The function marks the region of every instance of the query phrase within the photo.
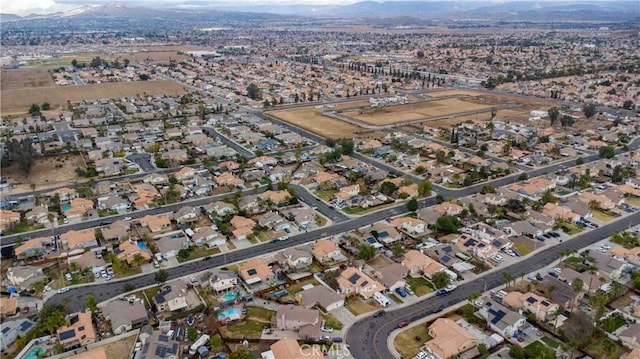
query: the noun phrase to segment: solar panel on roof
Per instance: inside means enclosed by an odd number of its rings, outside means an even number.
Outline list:
[[[62,341],[69,339],[75,336],[75,330],[71,329],[72,330],[68,330],[59,334],[59,339]]]
[[[383,238],[389,236],[388,232],[386,231],[381,231],[383,232],[379,232],[379,237]]]
[[[20,326],[20,331],[26,331],[33,326],[33,323],[28,321],[24,321]]]
[[[84,331],[85,327],[83,326],[81,326],[77,329],[80,331]]]
[[[75,316],[71,316],[69,320],[70,324],[71,325],[72,325],[78,322],[79,318],[77,315],[73,315]]]
[[[502,247],[502,243],[500,241],[494,240],[492,243],[493,246],[498,247]]]
[[[159,335],[159,341],[166,342],[170,341],[169,340],[169,337],[166,335]]]
[[[359,274],[355,273],[357,274],[353,274],[348,280],[353,284],[355,284],[360,278]]]
[[[3,327],[1,331],[3,335],[4,334],[5,334],[10,331],[10,328],[8,327],[4,327],[4,329]]]
[[[505,314],[502,310],[498,310],[500,311],[495,312],[495,317],[491,320],[491,324],[497,324],[505,315]]]
[[[179,346],[178,343],[174,343],[170,349],[167,351],[172,354],[177,354]]]
[[[442,249],[444,252],[448,252],[448,253],[452,251],[452,247],[450,246],[445,246],[447,247],[443,247]]]
[[[475,246],[475,244],[478,242],[474,241],[476,240],[470,239],[464,243],[465,248],[466,247]]]
[[[441,260],[446,263],[450,261],[451,259],[451,257],[445,255],[445,256],[442,257]]]
[[[256,269],[250,269],[246,272],[250,275],[256,275],[257,273]]]
[[[480,248],[486,247],[485,246],[485,244],[483,243],[479,243],[477,247]]]
[[[370,243],[374,244],[376,243],[376,239],[373,237],[369,237],[368,236],[367,241]]]
[[[537,302],[537,299],[536,299],[532,297],[528,297],[526,300],[528,303],[533,304]]]
[[[163,358],[166,356],[167,348],[161,346],[157,346],[159,347],[156,347],[155,356],[158,357]]]
[[[364,281],[361,283],[361,287],[366,287],[364,286],[368,285],[368,281],[364,280],[366,281]]]
[[[545,306],[549,306],[550,304],[550,303],[546,301],[542,301],[541,304]]]

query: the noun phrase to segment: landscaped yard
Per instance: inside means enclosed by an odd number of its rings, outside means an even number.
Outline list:
[[[114,276],[117,278],[122,278],[142,273],[142,271],[140,267],[135,266],[131,266],[124,264],[120,265],[115,265],[112,267],[114,272]]]
[[[340,330],[343,328],[343,324],[336,318],[330,313],[321,313],[322,318],[325,320],[325,326],[330,327],[336,330]]]
[[[318,214],[316,214],[315,221],[316,226],[319,227],[323,227],[327,224],[328,220],[323,216]]]
[[[200,258],[207,256],[221,253],[221,250],[217,247],[212,248],[202,247],[190,247],[188,250],[188,257],[184,258],[177,256],[178,262],[184,262]]]
[[[331,200],[333,197],[338,191],[336,190],[316,190],[314,194],[324,200],[327,201]]]
[[[247,316],[250,318],[257,318],[254,320],[258,321],[262,321],[269,322],[275,313],[274,311],[265,308],[249,306],[248,308],[247,306]]]
[[[368,302],[363,301],[360,297],[356,296],[352,296],[346,299],[346,306],[349,311],[356,316],[370,312],[375,310],[379,308],[372,299]]]
[[[541,339],[546,345],[554,349],[555,349],[561,344],[548,337],[544,336]]]
[[[625,199],[625,201],[626,203],[632,206],[636,207],[640,207],[640,198],[632,197]]]
[[[219,330],[223,338],[228,339],[240,340],[245,339],[260,339],[265,323],[254,321],[248,320],[241,323],[220,327]]]
[[[620,358],[628,351],[622,346],[616,342],[608,338],[601,338],[598,340],[594,340],[590,345],[586,347],[584,351],[592,357],[595,358]]]
[[[600,321],[600,324],[601,328],[609,333],[613,333],[614,332],[618,329],[626,324],[626,322],[624,318],[619,315],[614,315],[609,316],[605,319]]]
[[[386,295],[388,297],[396,303],[400,304],[404,302],[394,293],[390,293]]]
[[[389,207],[396,204],[393,202],[391,203],[368,208],[356,207],[344,208],[343,210],[346,214],[355,215],[364,215],[364,214]]]
[[[520,242],[514,241],[512,242],[514,246],[516,251],[522,256],[526,256],[527,255],[533,251],[533,248],[532,248],[525,244]]]
[[[594,210],[593,212],[593,216],[597,219],[605,223],[617,218],[617,217],[608,213],[598,210]]]
[[[316,286],[320,285],[319,282],[314,279],[310,279],[308,280],[302,281],[298,283],[291,284],[288,288],[287,286],[287,292],[288,290],[289,294],[293,295],[303,290],[302,287],[306,285],[311,284],[314,286]]]
[[[422,277],[415,277],[417,278],[410,277],[406,277],[406,282],[411,288],[414,292],[416,296],[422,296],[428,294],[434,290],[434,286],[428,281]]]
[[[394,340],[394,344],[396,349],[401,355],[404,358],[414,358],[422,346],[428,341],[432,339],[428,333],[428,328],[426,324],[420,324],[399,333]]]

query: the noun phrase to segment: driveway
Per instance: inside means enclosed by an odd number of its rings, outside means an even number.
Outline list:
[[[145,172],[153,172],[157,169],[151,163],[152,156],[148,153],[133,153],[135,154],[127,155],[126,159],[136,164]]]

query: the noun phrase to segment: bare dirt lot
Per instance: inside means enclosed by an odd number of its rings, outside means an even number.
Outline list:
[[[4,91],[4,87],[0,95],[0,113],[2,116],[10,114],[22,113],[26,111],[31,104],[35,103],[40,104],[44,102],[50,103],[52,107],[57,107],[66,106],[67,101],[75,101],[118,97],[146,93],[150,95],[159,94],[177,94],[188,92],[183,86],[173,82],[160,80],[158,81],[148,81],[113,83],[90,85],[75,86],[27,88]]]
[[[74,170],[78,167],[85,169],[85,164],[80,155],[61,155],[59,156],[50,156],[37,159],[31,169],[29,177],[25,176],[15,163],[2,169],[2,175],[3,179],[7,179],[9,183],[19,185],[14,189],[16,193],[30,191],[30,183],[36,184],[36,189],[42,189],[55,186],[68,184],[73,180],[77,180],[78,176]]]
[[[9,69],[0,71],[0,88],[4,91],[18,89],[46,87],[54,86],[52,78],[48,70],[44,68],[21,68],[17,69]]]
[[[192,46],[159,46],[147,48],[146,50],[133,53],[121,53],[117,55],[119,58],[128,59],[133,62],[148,62],[155,63],[168,62],[171,60],[181,61],[187,59],[189,56],[183,53],[187,51],[210,50],[208,49]]]
[[[326,138],[338,139],[339,138],[350,138],[357,132],[358,127],[347,123],[324,116],[312,107],[287,110],[281,110],[268,112],[268,114],[276,118],[312,132]]]
[[[448,98],[450,99],[428,101],[416,103],[411,103],[403,105],[396,105],[380,108],[371,108],[363,111],[343,113],[341,115],[345,116],[364,123],[375,125],[385,125],[403,122],[420,120],[440,116],[451,115],[467,111],[476,111],[487,110],[498,104],[495,103],[479,103],[470,99],[462,98]]]

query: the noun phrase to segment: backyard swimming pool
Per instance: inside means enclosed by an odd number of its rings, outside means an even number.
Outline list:
[[[29,350],[29,352],[25,355],[24,359],[38,359],[39,355],[41,355],[45,353],[45,349],[39,346],[36,346]]]
[[[146,243],[143,241],[138,241],[137,244],[138,248],[142,250],[146,249],[147,247]]]
[[[246,315],[246,311],[245,309],[235,308],[229,308],[217,314],[218,320],[237,320],[242,319],[245,313]]]
[[[61,209],[63,213],[64,212],[65,212],[69,210],[70,208],[71,210],[71,205],[64,205],[64,207],[63,205]]]
[[[225,301],[226,302],[235,300],[239,295],[239,293],[237,292],[226,292],[222,297],[223,301]]]

